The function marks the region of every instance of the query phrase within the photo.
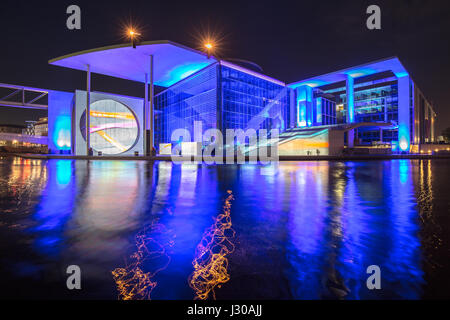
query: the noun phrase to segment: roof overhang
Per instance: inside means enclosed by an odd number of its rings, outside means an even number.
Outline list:
[[[307,85],[311,87],[318,87],[346,80],[348,76],[355,78],[366,76],[386,71],[392,71],[396,77],[408,76],[408,73],[397,57],[392,57],[386,59],[380,60],[349,68],[318,76],[289,84],[287,85],[291,88],[296,88],[303,85]]]
[[[94,73],[130,80],[140,82],[145,82],[145,74],[148,74],[150,69],[150,55],[154,56],[154,84],[160,86],[167,87],[218,61],[214,57],[208,58],[205,53],[195,50],[167,40],[153,41],[142,42],[134,49],[130,43],[110,46],[87,50],[73,53],[50,60],[48,64],[79,70],[86,71],[89,64],[90,71]]]

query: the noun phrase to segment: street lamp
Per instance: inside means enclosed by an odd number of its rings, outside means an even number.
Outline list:
[[[134,48],[136,48],[137,41],[136,43],[137,37],[141,36],[139,35],[141,34],[137,32],[133,29],[131,27],[128,31],[128,35],[132,42],[133,49]]]
[[[211,42],[207,42],[203,45],[205,46],[208,58],[209,59],[211,55],[211,52],[214,46]]]

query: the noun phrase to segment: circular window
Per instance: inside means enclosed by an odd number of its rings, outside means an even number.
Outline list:
[[[134,146],[138,139],[138,123],[135,115],[128,107],[121,103],[110,99],[106,99],[97,101],[91,104],[90,111],[90,144],[94,151],[98,152],[100,151],[105,154],[119,154],[128,151]],[[86,111],[84,111],[80,120],[80,129],[84,139],[86,139],[85,135],[86,119]]]

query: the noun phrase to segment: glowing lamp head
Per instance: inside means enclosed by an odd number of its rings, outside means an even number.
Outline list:
[[[135,30],[131,28],[129,29],[128,30],[128,36],[131,38],[133,38],[140,35],[140,33],[139,33]]]
[[[212,44],[208,42],[208,43],[205,44],[205,48],[209,50],[213,48],[213,45]]]
[[[127,33],[127,35],[131,41],[134,49],[135,47],[136,49],[137,43],[139,40],[140,33],[136,32],[133,28],[128,28]]]

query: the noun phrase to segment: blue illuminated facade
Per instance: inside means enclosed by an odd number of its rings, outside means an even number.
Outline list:
[[[171,143],[171,134],[177,129],[186,129],[193,135],[194,121],[202,122],[203,130],[217,127],[217,118],[218,92],[217,88],[218,82],[218,74],[217,65],[212,65],[175,84],[162,92],[155,97],[155,133],[154,138],[157,145],[160,143]]]
[[[213,128],[217,128],[223,132],[227,129],[253,129],[257,130],[262,129],[278,129],[282,132],[289,126],[290,118],[290,110],[289,106],[291,90],[282,83],[238,66],[223,62],[218,62],[169,87],[156,96],[155,103],[155,143],[176,143],[180,141],[171,141],[171,134],[177,129],[187,129],[193,138],[194,121],[201,122],[203,131]]]
[[[393,150],[403,152],[417,152],[419,144],[435,142],[434,125],[436,115],[431,105],[417,87],[412,79],[399,60],[395,57],[367,64],[363,66],[354,67],[290,84],[288,85],[296,95],[296,127],[305,128],[323,125],[343,125],[360,124],[356,129],[352,129],[348,132],[347,145],[353,147],[353,145],[369,146],[375,144],[391,144]],[[324,107],[324,101],[332,102],[332,110]]]
[[[435,142],[434,125],[436,115],[431,105],[416,85],[398,58],[394,57],[288,84],[230,62],[212,59],[189,62],[178,59],[174,67],[165,69],[158,67],[159,79],[155,84],[162,85],[162,79],[170,75],[171,82],[164,82],[165,87],[154,99],[154,144],[158,150],[161,143],[177,144],[183,141],[172,141],[172,134],[178,129],[187,129],[191,135],[190,141],[195,141],[194,122],[202,122],[201,132],[214,128],[218,129],[225,135],[227,129],[257,130],[264,129],[278,129],[282,133],[287,130],[307,130],[317,127],[345,130],[344,143],[350,148],[357,146],[371,146],[375,144],[390,144],[393,150],[401,152],[417,152],[420,144]],[[74,121],[74,93],[54,92],[49,95],[49,148],[52,153],[74,153],[74,140],[79,128],[75,128],[79,121]],[[143,127],[143,116],[141,110],[144,106],[144,99],[134,98],[133,107],[138,129]],[[90,129],[99,131],[103,139],[122,150],[121,142],[109,133],[110,127],[94,128]],[[144,139],[140,138],[132,151],[141,153]],[[108,112],[104,114],[95,113],[90,117],[113,117]],[[105,99],[124,100],[117,96],[105,94]],[[78,102],[84,102],[86,98],[80,98]],[[128,99],[124,106],[130,107]],[[118,112],[114,117],[124,116]],[[110,121],[119,126],[118,121]]]
[[[278,83],[261,78],[227,66],[219,65],[221,77],[221,99],[222,125],[222,129],[247,129],[251,128],[256,130],[261,129],[278,129],[282,132],[286,129],[290,121],[289,106],[289,91],[285,86]]]
[[[332,126],[350,124],[362,124],[356,129],[352,129],[346,141],[349,146],[357,145],[366,146],[376,143],[391,144],[393,150],[410,152],[414,144],[434,141],[434,112],[431,107],[396,57],[364,66],[352,68],[288,85],[224,61],[218,62],[175,84],[165,90],[156,97],[156,110],[155,143],[172,143],[170,135],[175,129],[186,128],[192,133],[194,121],[202,121],[203,129],[218,128],[223,132],[227,129],[269,129],[277,128],[282,132],[290,128],[307,128],[319,126]],[[415,99],[422,101],[422,106],[415,107]],[[350,144],[349,139],[355,142]]]
[[[74,93],[55,91],[53,90],[48,92],[48,147],[50,153],[71,153],[72,147],[72,116],[74,100]]]

